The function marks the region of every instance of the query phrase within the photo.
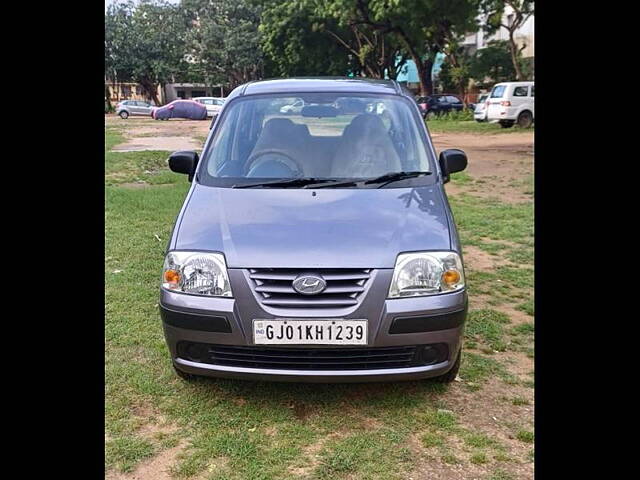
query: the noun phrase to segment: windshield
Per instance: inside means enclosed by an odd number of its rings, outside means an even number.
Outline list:
[[[430,172],[431,168],[427,152],[424,131],[420,130],[419,117],[406,100],[397,96],[366,96],[362,94],[308,93],[295,96],[279,96],[275,95],[248,97],[236,100],[226,110],[211,145],[205,150],[198,180],[203,184],[220,186],[241,186],[263,181],[296,179],[333,180],[336,186],[351,187],[365,185],[336,181],[370,179],[393,173],[409,172],[413,175],[398,177],[388,184],[393,187],[430,183],[427,175],[416,175],[416,172]],[[301,184],[288,182],[292,186]]]
[[[506,89],[506,85],[498,85],[493,88],[493,89],[491,93],[491,98],[502,98]]]

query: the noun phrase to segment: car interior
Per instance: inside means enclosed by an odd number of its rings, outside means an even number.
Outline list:
[[[305,107],[297,114],[273,114],[273,108],[260,108],[250,102],[236,108],[234,113],[245,121],[228,117],[212,153],[213,161],[209,163],[213,176],[221,177],[290,178],[303,177],[326,178],[361,178],[379,176],[390,172],[424,170],[417,156],[416,135],[409,132],[411,115],[401,115],[393,108],[387,108],[381,103],[360,101],[360,106],[355,98],[341,103],[323,104],[305,103]]]

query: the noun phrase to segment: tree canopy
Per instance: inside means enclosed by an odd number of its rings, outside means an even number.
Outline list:
[[[105,16],[105,78],[111,82],[135,81],[141,84],[148,96],[156,101],[157,86],[173,81],[224,84],[232,88],[249,80],[273,76],[346,75],[395,78],[408,59],[414,60],[418,72],[421,95],[433,93],[432,72],[436,55],[443,52],[448,57],[441,78],[460,91],[465,89],[469,78],[498,80],[512,75],[520,78],[527,75],[520,62],[520,48],[515,44],[514,33],[533,13],[533,1],[525,0],[182,0],[178,5],[162,0],[129,1],[110,4]],[[489,34],[504,26],[511,33],[508,43],[490,45],[471,58],[461,46],[465,35],[477,31],[480,17],[485,19],[483,27]],[[511,7],[515,12],[508,26],[502,21],[506,7]],[[512,69],[505,62],[504,51],[509,53]]]

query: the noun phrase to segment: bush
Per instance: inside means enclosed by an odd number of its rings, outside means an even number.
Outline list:
[[[434,120],[441,121],[470,121],[474,120],[473,115],[473,111],[465,108],[464,110],[460,111],[451,111],[440,115],[435,117]]]

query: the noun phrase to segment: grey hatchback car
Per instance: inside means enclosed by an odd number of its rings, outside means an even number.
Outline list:
[[[127,119],[129,116],[134,115],[150,116],[154,108],[149,102],[143,101],[129,100],[125,100],[116,105],[116,114],[120,116],[123,119]]]
[[[410,93],[394,81],[341,78],[302,78],[257,81],[242,85],[230,94],[204,145],[201,160],[195,151],[174,152],[169,159],[170,170],[188,175],[192,183],[170,236],[162,273],[159,305],[165,336],[176,373],[186,379],[203,376],[284,381],[325,382],[391,381],[430,378],[449,383],[456,377],[460,363],[463,330],[467,312],[467,294],[459,239],[444,187],[451,173],[465,169],[468,160],[462,151],[450,148],[437,156],[418,108]],[[305,101],[300,112],[281,114],[281,107],[298,99]]]

